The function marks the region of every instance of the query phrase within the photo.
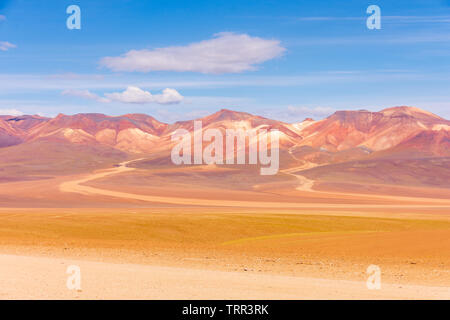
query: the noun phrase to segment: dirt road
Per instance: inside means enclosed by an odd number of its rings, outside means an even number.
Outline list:
[[[142,159],[128,161],[121,163],[116,167],[91,174],[80,179],[66,181],[60,184],[59,189],[62,192],[68,192],[77,193],[85,195],[98,195],[160,203],[164,203],[182,205],[193,205],[217,207],[267,208],[270,207],[275,208],[313,208],[318,207],[316,203],[275,202],[263,201],[245,201],[225,200],[203,199],[174,197],[147,195],[137,194],[119,191],[108,190],[84,185],[88,182],[114,175],[132,171],[137,169],[127,166],[128,164]],[[393,208],[416,208],[421,206],[425,208],[442,207],[450,207],[450,201],[443,199],[415,198],[403,197],[381,196],[377,195],[371,196],[366,195],[350,194],[353,196],[378,199],[382,198],[387,199],[401,201],[410,201],[412,205],[399,204],[386,205],[334,204],[321,204],[320,206],[324,208],[328,207],[331,208]],[[308,186],[305,191],[314,192],[311,181],[306,179]],[[419,204],[424,201],[431,204]]]

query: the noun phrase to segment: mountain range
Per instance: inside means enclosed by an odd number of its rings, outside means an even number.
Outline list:
[[[435,156],[449,156],[449,147],[450,121],[429,112],[413,107],[394,107],[375,112],[363,110],[355,111],[338,111],[323,120],[306,119],[299,123],[290,124],[246,113],[223,109],[209,116],[197,119],[202,121],[203,129],[214,128],[224,129],[231,128],[241,128],[247,130],[268,129],[276,129],[280,131],[280,140],[281,148],[289,149],[294,156],[305,157],[305,152],[311,156],[313,152],[332,154],[339,154],[351,150],[362,155],[372,153],[386,154],[387,150],[399,152],[408,150]],[[127,153],[143,153],[148,154],[165,148],[170,142],[171,133],[180,128],[192,131],[194,120],[177,122],[173,124],[162,123],[151,116],[143,114],[128,114],[120,116],[111,116],[95,113],[69,115],[60,114],[53,119],[34,115],[12,116],[0,116],[0,148],[42,141],[58,141],[72,144],[109,147]]]

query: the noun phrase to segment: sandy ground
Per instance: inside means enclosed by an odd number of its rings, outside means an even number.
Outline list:
[[[135,209],[0,209],[0,252],[4,255],[0,259],[0,287],[3,298],[198,298],[262,298],[266,299],[349,298],[446,298],[450,285],[450,215],[434,210],[426,214],[419,209],[413,214],[408,209],[387,213],[380,209],[367,216],[357,212],[345,215],[341,212],[328,213],[319,211],[312,213],[295,211],[280,213],[233,209],[229,211],[210,208],[171,208]],[[68,264],[75,264],[88,271],[83,277],[83,293],[68,292],[59,286],[67,277],[64,272]],[[378,265],[382,272],[382,290],[374,292],[366,289],[367,267],[372,264]]]
[[[176,184],[165,175],[161,178],[151,176],[148,184],[136,184],[136,177],[145,174],[145,170],[129,168],[126,161],[119,166],[86,174],[36,181],[22,181],[0,185],[0,241],[0,298],[52,298],[183,299],[347,299],[398,299],[449,299],[450,277],[450,204],[448,199],[438,199],[318,192],[314,189],[314,182],[305,180],[304,187],[277,185],[248,190]],[[70,291],[65,286],[67,265],[80,265],[82,272],[82,291]],[[373,291],[366,288],[366,268],[374,263],[382,270],[382,289]]]
[[[439,287],[382,284],[379,290],[369,290],[364,282],[257,274],[250,274],[242,272],[227,272],[130,264],[118,264],[62,259],[0,255],[0,298],[5,299],[450,299],[450,288]],[[78,266],[80,271],[80,287],[67,287],[67,281],[73,274],[67,271],[69,266]]]

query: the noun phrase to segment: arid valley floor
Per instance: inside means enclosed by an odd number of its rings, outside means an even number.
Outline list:
[[[128,188],[112,182],[107,189],[108,180],[122,176],[124,182],[132,169],[124,165],[94,173],[45,180],[16,182],[0,185],[2,198],[6,202],[20,192],[23,203],[33,208],[7,208],[0,209],[0,269],[0,298],[62,298],[215,299],[270,299],[407,298],[411,299],[450,298],[450,202],[446,199],[424,199],[348,193],[317,192],[313,190],[295,190],[295,196],[279,188],[270,192],[223,190],[198,186],[188,189],[159,185],[158,192],[153,193],[140,187]],[[73,264],[80,266],[82,274],[82,291],[72,291],[66,288],[66,267]],[[382,289],[369,291],[366,286],[366,269],[370,264],[378,265],[382,272]],[[75,208],[58,208],[58,204],[71,205]],[[189,199],[182,198],[178,194],[188,195]]]

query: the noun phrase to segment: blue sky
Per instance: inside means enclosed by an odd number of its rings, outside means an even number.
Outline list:
[[[89,0],[48,0],[44,1],[0,0],[0,113],[18,112],[51,116],[61,113],[98,112],[114,115],[129,113],[146,113],[168,122],[202,116],[224,108],[245,111],[289,122],[299,121],[306,117],[322,118],[337,110],[369,109],[374,111],[397,105],[418,106],[450,119],[450,0],[347,1],[233,1],[152,1],[124,0],[93,1]],[[368,5],[378,5],[381,10],[381,30],[369,30],[366,26]],[[68,30],[66,7],[77,4],[81,10],[81,30]]]

